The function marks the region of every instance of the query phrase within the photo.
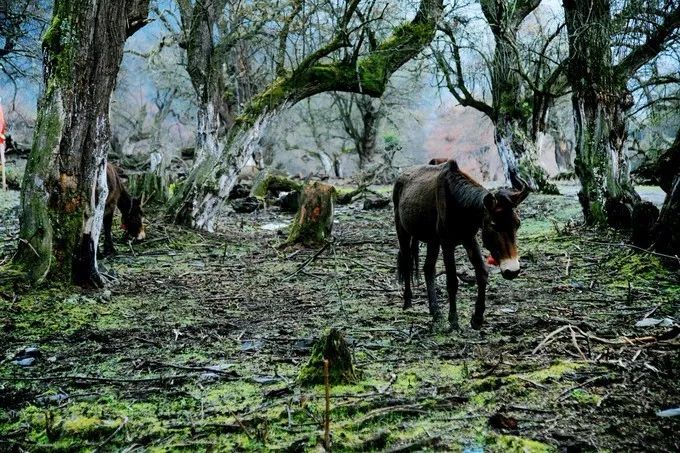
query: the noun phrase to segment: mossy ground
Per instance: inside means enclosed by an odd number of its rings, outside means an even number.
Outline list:
[[[654,309],[653,317],[678,317],[680,294],[678,272],[663,267],[658,258],[619,245],[622,239],[610,233],[583,229],[575,197],[531,196],[521,209],[522,223],[519,238],[524,273],[516,280],[506,282],[494,271],[490,277],[486,323],[481,331],[444,332],[431,327],[423,284],[416,287],[414,309],[402,311],[401,290],[394,277],[396,249],[391,210],[362,211],[360,202],[337,208],[333,245],[312,261],[315,250],[279,250],[286,233],[261,229],[262,224],[292,220],[276,211],[224,216],[217,234],[208,235],[154,221],[148,228],[148,240],[141,244],[117,243],[119,254],[101,262],[111,279],[108,293],[86,293],[49,287],[28,291],[0,278],[0,450],[126,450],[307,450],[322,442],[323,386],[305,388],[296,383],[297,373],[309,357],[312,340],[330,326],[343,330],[362,376],[358,383],[331,388],[331,432],[335,451],[359,451],[397,448],[468,451],[558,451],[570,446],[600,450],[678,450],[679,420],[656,417],[656,410],[680,406],[678,341],[612,344],[572,337],[568,329],[532,353],[549,334],[567,323],[605,339],[635,338],[663,333],[669,328],[634,328],[635,322]],[[0,214],[10,237],[17,232],[14,207],[18,199],[0,193]],[[460,320],[469,320],[476,287],[463,282],[459,294]],[[42,352],[32,367],[22,367],[12,362],[17,350],[34,345]],[[497,412],[517,422],[517,428],[496,426],[488,420]],[[12,254],[16,241],[3,242],[0,261]],[[458,260],[462,273],[473,274],[462,251]],[[444,302],[444,275],[438,277],[439,297]]]

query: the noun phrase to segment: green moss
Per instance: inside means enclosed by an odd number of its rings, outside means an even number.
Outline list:
[[[574,389],[570,394],[571,398],[572,398],[580,404],[589,405],[599,405],[602,400],[601,396],[590,393],[583,389]]]
[[[571,373],[585,366],[581,363],[561,360],[554,362],[546,368],[521,375],[530,380],[538,382],[544,382],[548,380],[553,380],[561,378],[564,374]]]
[[[298,191],[302,189],[302,184],[292,180],[284,174],[280,174],[268,169],[266,169],[259,172],[255,178],[251,191],[252,196],[260,198],[265,198],[271,190],[280,191]]]
[[[512,452],[535,453],[545,453],[558,451],[554,447],[534,440],[522,437],[510,435],[489,435],[485,442],[490,451],[495,452]]]

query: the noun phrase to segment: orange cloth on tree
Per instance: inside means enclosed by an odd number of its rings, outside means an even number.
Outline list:
[[[6,143],[5,142],[6,123],[4,117],[4,112],[1,104],[0,106],[0,144]]]

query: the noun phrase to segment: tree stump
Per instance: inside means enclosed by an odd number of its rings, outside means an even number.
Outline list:
[[[313,246],[321,244],[330,236],[332,228],[336,191],[334,187],[320,182],[312,182],[304,187],[300,199],[300,207],[292,224],[286,244],[302,244],[306,246]]]
[[[324,384],[324,359],[329,360],[329,383],[332,385],[356,383],[359,379],[359,374],[353,365],[351,353],[345,340],[342,334],[339,330],[333,328],[316,341],[312,348],[311,356],[307,364],[303,366],[298,375],[298,382],[303,385],[307,385]]]

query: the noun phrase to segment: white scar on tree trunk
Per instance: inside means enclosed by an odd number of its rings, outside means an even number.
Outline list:
[[[108,195],[108,187],[106,175],[106,152],[108,148],[108,124],[107,119],[103,117],[99,117],[97,121],[96,135],[95,140],[97,144],[93,156],[98,162],[94,169],[95,174],[92,175],[92,182],[89,200],[89,208],[86,212],[86,216],[82,231],[83,236],[88,235],[93,242],[93,263],[94,269],[97,269],[97,250],[102,227],[105,208],[106,199]]]
[[[216,182],[217,186],[217,193],[206,193],[202,199],[195,201],[191,214],[194,228],[204,229],[213,233],[215,226],[215,218],[236,182],[239,175],[259,145],[260,140],[279,111],[285,110],[289,105],[286,103],[275,109],[260,116],[252,127],[239,133],[222,153],[222,161],[226,162],[226,166],[216,166],[216,170],[221,170],[220,175]]]
[[[518,168],[517,161],[512,151],[511,146],[512,137],[501,136],[497,144],[497,147],[503,170],[505,176],[507,181],[511,182],[510,171],[512,169],[514,170]]]

